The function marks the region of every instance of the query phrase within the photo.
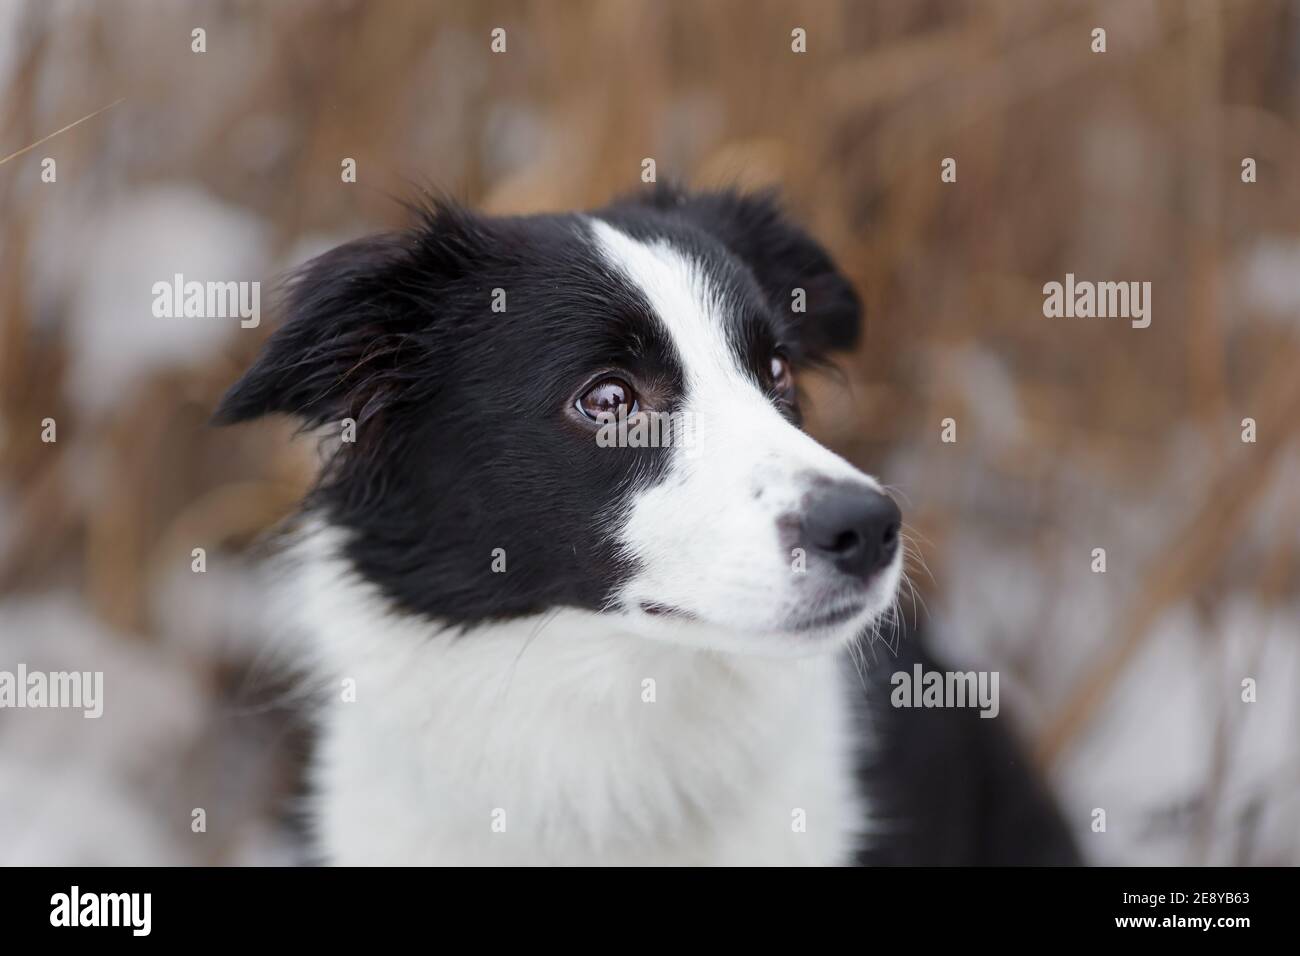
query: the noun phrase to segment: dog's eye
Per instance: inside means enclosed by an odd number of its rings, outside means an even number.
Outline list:
[[[600,380],[591,386],[576,402],[577,409],[586,417],[595,422],[602,413],[617,415],[619,408],[623,407],[623,416],[629,416],[638,412],[639,406],[636,395],[630,385],[621,379],[613,377],[609,377]]]
[[[771,358],[769,371],[774,391],[784,397],[789,396],[794,390],[793,370],[789,362],[784,356],[775,353]]]

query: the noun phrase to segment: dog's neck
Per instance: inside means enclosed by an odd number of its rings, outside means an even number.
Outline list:
[[[777,660],[702,652],[626,633],[608,616],[568,609],[457,632],[395,612],[375,588],[358,578],[339,555],[340,534],[317,524],[295,544],[294,609],[308,636],[314,671],[326,685],[321,748],[316,761],[318,829],[327,857],[340,862],[535,863],[844,862],[864,819],[854,780],[854,735],[836,657]]]

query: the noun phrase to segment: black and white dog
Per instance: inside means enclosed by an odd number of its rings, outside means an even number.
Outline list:
[[[1050,802],[1003,735],[967,713],[891,710],[886,686],[864,689],[844,653],[892,611],[902,571],[899,510],[878,483],[801,431],[796,375],[827,352],[854,344],[860,323],[859,299],[823,249],[764,197],[662,190],[585,214],[489,219],[441,202],[421,211],[409,231],[349,243],[309,263],[292,281],[285,322],[216,413],[223,424],[284,412],[312,427],[355,427],[333,454],[293,540],[290,606],[310,639],[315,668],[338,692],[324,709],[314,775],[317,838],[328,861],[367,864],[839,864],[854,862],[1070,862],[1074,852]],[[675,425],[655,441],[636,440],[637,426],[658,417]]]

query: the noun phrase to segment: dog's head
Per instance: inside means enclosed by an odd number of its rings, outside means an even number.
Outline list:
[[[891,605],[900,575],[899,511],[874,481],[800,430],[796,376],[823,353],[853,345],[861,322],[858,298],[822,248],[784,218],[770,197],[662,191],[587,214],[488,219],[442,203],[424,211],[409,231],[348,243],[306,265],[290,284],[285,322],[220,406],[215,419],[226,424],[278,412],[296,416],[311,428],[354,422],[309,505],[347,534],[346,559],[402,610],[464,627],[568,606],[616,615],[629,630],[701,647],[773,655],[836,647],[868,626]]]

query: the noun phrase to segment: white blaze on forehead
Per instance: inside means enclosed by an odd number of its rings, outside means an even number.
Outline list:
[[[740,381],[749,382],[727,340],[726,304],[710,283],[703,267],[664,240],[648,243],[637,240],[599,219],[591,221],[597,245],[607,260],[617,268],[640,290],[667,331],[683,364],[688,393],[697,392],[721,378],[733,387]]]
[[[734,307],[711,282],[704,266],[665,240],[639,241],[601,220],[592,219],[593,235],[605,258],[639,289],[671,339],[684,371],[684,409],[691,418],[695,437],[705,442],[704,457],[728,456],[725,461],[714,461],[710,474],[715,478],[724,471],[743,470],[749,491],[776,472],[783,472],[789,486],[816,474],[823,479],[874,482],[791,424],[773,405],[728,340],[728,309]]]

